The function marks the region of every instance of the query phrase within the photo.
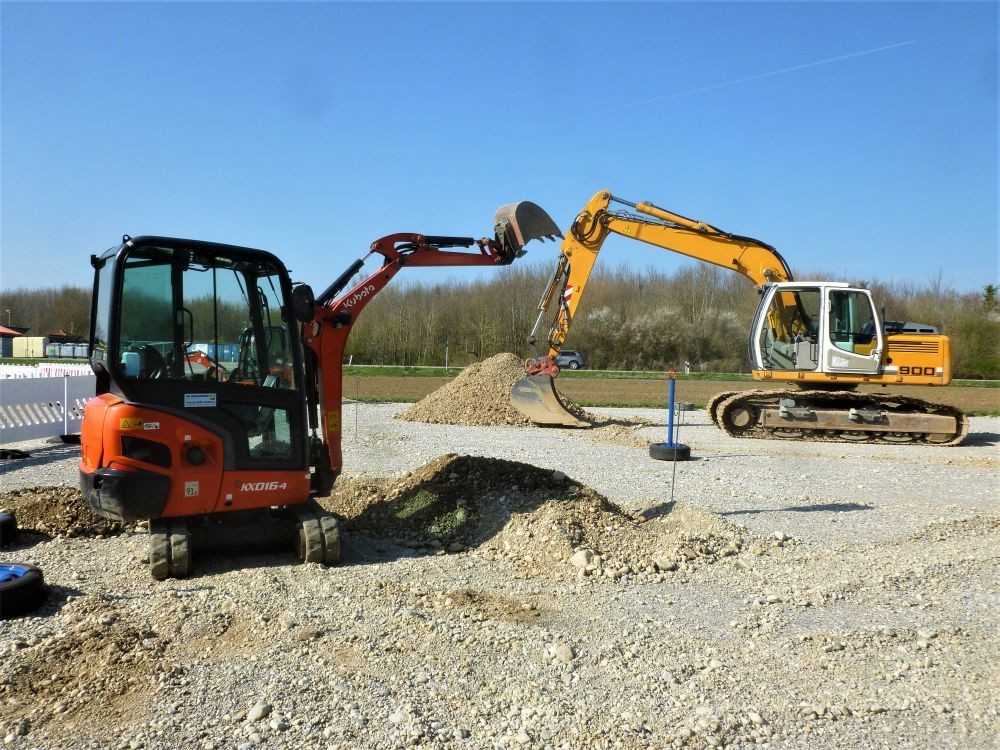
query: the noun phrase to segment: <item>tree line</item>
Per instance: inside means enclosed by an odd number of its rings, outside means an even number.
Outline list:
[[[595,270],[565,347],[583,351],[594,369],[682,370],[686,362],[695,371],[746,372],[746,340],[758,296],[745,278],[700,264],[670,274],[653,269],[607,268]],[[550,271],[540,266],[510,266],[476,282],[393,283],[368,305],[352,332],[347,351],[354,363],[397,365],[444,365],[446,347],[450,365],[463,365],[507,350],[523,357],[533,353],[526,341],[537,314],[536,306]],[[850,283],[870,289],[886,319],[932,324],[951,337],[953,375],[965,378],[1000,378],[1000,310],[992,284],[980,292],[959,292],[936,280],[925,284],[895,283],[858,279]],[[0,291],[0,323],[6,324],[9,308],[13,325],[30,326],[32,335],[44,335],[59,329],[87,336],[90,290],[66,286],[55,289]],[[810,273],[807,278],[823,278],[822,274]]]

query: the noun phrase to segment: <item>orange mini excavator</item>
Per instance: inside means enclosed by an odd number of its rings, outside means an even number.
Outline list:
[[[120,245],[91,260],[95,270],[89,357],[97,379],[97,396],[86,404],[82,430],[81,487],[90,507],[101,516],[123,521],[149,520],[149,566],[154,579],[189,575],[193,550],[204,539],[236,538],[240,547],[255,547],[257,541],[282,538],[286,528],[302,561],[332,564],[340,558],[338,520],[314,500],[328,493],[342,466],[341,441],[342,360],[348,336],[361,311],[398,272],[406,267],[503,266],[521,256],[526,242],[561,234],[549,216],[532,202],[521,202],[498,209],[493,239],[401,233],[375,240],[368,255],[352,263],[317,299],[308,285],[292,283],[283,262],[271,253],[250,248],[158,236],[125,237]],[[382,256],[382,266],[344,293],[371,254]]]

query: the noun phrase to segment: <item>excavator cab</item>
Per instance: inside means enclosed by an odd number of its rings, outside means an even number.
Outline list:
[[[82,443],[81,486],[93,510],[108,517],[129,520],[183,516],[300,502],[309,495],[309,469],[306,440],[306,399],[302,379],[302,356],[289,303],[292,287],[283,263],[268,252],[241,247],[162,237],[125,238],[121,246],[91,260],[95,270],[90,357],[97,379],[97,396],[85,409]]]
[[[771,371],[828,374],[873,375],[880,373],[885,348],[884,333],[869,291],[850,287],[845,283],[823,282],[786,282],[767,285],[764,289],[754,320],[749,346],[749,358],[755,371]]]

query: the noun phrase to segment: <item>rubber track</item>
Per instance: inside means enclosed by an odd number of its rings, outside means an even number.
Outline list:
[[[718,419],[718,405],[727,399],[739,393],[738,391],[723,391],[712,396],[706,404],[706,410],[713,424],[721,429]]]
[[[826,391],[789,389],[785,390],[754,390],[738,392],[729,396],[717,408],[719,416],[716,424],[730,436],[738,438],[779,439],[836,442],[859,444],[916,444],[946,447],[959,445],[968,434],[969,422],[965,414],[955,407],[897,394],[869,394],[850,391]],[[800,431],[798,436],[786,436],[759,425],[743,430],[734,430],[726,416],[737,404],[748,402],[758,408],[777,408],[779,399],[788,397],[794,399],[797,407],[826,408],[842,407],[846,410],[854,408],[883,409],[887,411],[947,415],[955,417],[959,429],[950,440],[943,442],[930,442],[921,432],[919,438],[909,443],[903,443],[884,439],[881,432],[873,432],[867,441],[840,438],[839,431],[828,431],[794,427],[788,429]]]

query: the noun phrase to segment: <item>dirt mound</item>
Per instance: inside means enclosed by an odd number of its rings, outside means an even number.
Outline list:
[[[151,674],[157,670],[156,663],[164,648],[164,641],[147,627],[123,620],[104,602],[93,599],[81,599],[66,607],[69,623],[65,630],[26,642],[14,642],[8,653],[0,653],[4,666],[4,678],[0,683],[0,726],[14,720],[26,720],[33,729],[55,720],[62,731],[70,731],[74,725],[91,725],[123,717],[132,713],[149,690]]]
[[[384,480],[364,477],[341,481],[323,504],[346,519],[346,528],[420,549],[456,552],[473,547],[486,556],[506,559],[527,575],[602,575],[614,578],[641,572],[666,572],[737,553],[745,544],[746,532],[707,513],[684,505],[658,506],[642,515],[622,509],[592,489],[557,472],[506,460],[448,454],[401,478]]]
[[[511,404],[510,395],[513,384],[525,374],[522,360],[512,353],[501,353],[466,368],[452,380],[431,393],[396,417],[407,421],[474,426],[492,426],[501,425],[528,426],[532,423]],[[564,403],[575,416],[591,423],[602,422],[600,418],[590,414],[577,405],[563,398]]]
[[[596,442],[629,447],[647,447],[652,441],[641,433],[641,429],[654,425],[650,421],[640,417],[632,417],[624,420],[610,420],[606,423],[585,432],[586,438],[592,442]]]
[[[116,535],[124,531],[125,527],[119,523],[103,519],[92,512],[77,489],[64,487],[35,487],[0,493],[0,507],[15,512],[19,529],[33,531],[54,537],[102,537]]]

